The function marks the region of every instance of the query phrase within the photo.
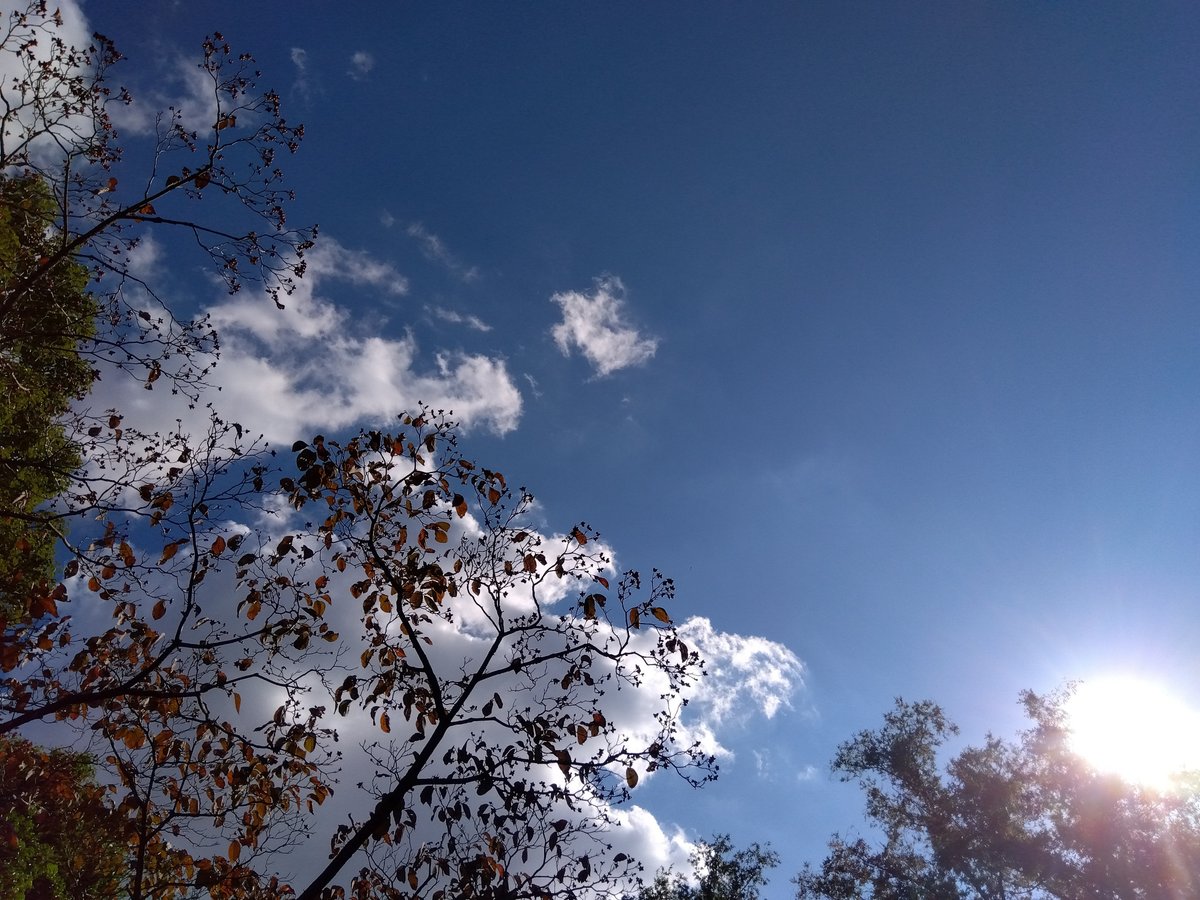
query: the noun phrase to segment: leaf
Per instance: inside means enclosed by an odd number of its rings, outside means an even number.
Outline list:
[[[197,172],[194,181],[196,188],[201,189],[205,188],[211,181],[211,177],[209,171],[207,169]]]
[[[186,539],[181,539],[165,546],[161,557],[159,561],[160,565],[172,559],[177,553],[179,549],[186,541]]]
[[[241,695],[235,691],[232,696],[234,701],[235,711],[240,713],[241,699]]]
[[[500,491],[493,487],[490,487],[488,493],[488,497],[489,501],[492,505],[496,505],[500,500],[502,495]]]
[[[630,610],[629,615],[629,623],[632,628],[637,629],[640,627],[640,615],[638,609],[635,608]]]
[[[167,176],[166,182],[166,186],[168,189],[173,187],[179,184],[181,180],[179,176],[175,175]]]
[[[156,210],[151,203],[147,203],[138,209],[138,214],[150,216],[156,214]]]
[[[231,862],[237,862],[240,856],[241,848],[240,843],[236,840],[229,843],[228,853],[228,857]]]
[[[576,527],[571,531],[571,536],[576,540],[579,545],[583,545],[587,543],[588,538],[580,528]]]
[[[638,782],[638,775],[633,767],[628,767],[626,773],[626,782],[630,789],[636,786]]]
[[[456,513],[460,518],[465,517],[468,511],[468,507],[464,497],[460,494],[456,493],[453,498],[452,505]]]
[[[214,541],[211,548],[211,553],[214,557],[220,555],[226,548],[226,543],[223,536],[218,536]]]
[[[220,117],[214,126],[215,130],[219,131],[236,125],[236,116],[231,114]]]
[[[390,720],[388,715],[386,712],[381,714],[379,722],[381,730],[385,733],[390,733]]]
[[[664,608],[660,607],[653,607],[651,610],[652,615],[661,622],[669,624],[670,622],[670,616]]]
[[[166,604],[164,599],[160,599],[155,605],[152,610],[152,618],[155,620],[159,620],[165,615],[166,609]]]

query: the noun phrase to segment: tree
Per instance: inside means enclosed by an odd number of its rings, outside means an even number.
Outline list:
[[[532,495],[461,455],[449,416],[429,410],[401,417],[395,431],[368,430],[341,442],[321,436],[293,446],[294,464],[284,469],[273,451],[212,410],[206,427],[147,433],[120,410],[84,411],[62,419],[64,443],[84,462],[57,461],[42,504],[0,508],[5,527],[54,533],[61,577],[25,587],[0,630],[0,736],[34,725],[91,750],[125,849],[121,890],[131,898],[224,897],[561,897],[618,892],[638,873],[637,862],[607,846],[613,810],[650,771],[672,771],[697,785],[713,777],[714,761],[678,738],[685,693],[702,664],[671,626],[672,583],[656,573],[644,586],[635,572],[617,576],[595,531],[582,522],[560,535],[541,534],[528,523]],[[278,305],[302,270],[310,234],[286,226],[276,149],[294,149],[301,130],[283,122],[275,95],[256,91],[248,57],[234,55],[218,34],[204,42],[201,67],[214,89],[204,137],[177,112],[160,119],[151,172],[129,193],[108,106],[126,99],[107,79],[120,54],[100,35],[82,51],[59,39],[60,19],[35,2],[10,18],[0,50],[23,74],[4,82],[0,167],[48,203],[44,226],[13,229],[18,245],[0,303],[0,348],[41,346],[29,365],[43,377],[48,358],[135,373],[152,390],[168,385],[191,405],[201,396],[217,341],[205,322],[180,321],[129,263],[146,228],[186,228],[236,291],[252,273]],[[287,850],[309,845],[328,826],[317,813],[333,792],[341,730],[363,732],[376,775],[362,784],[364,810],[330,831],[330,861],[318,875],[295,885],[277,871]],[[95,317],[58,336],[36,334],[28,322],[38,296],[80,310],[76,265],[86,268]],[[658,698],[654,727],[630,732],[612,715],[612,692],[630,689]],[[232,217],[229,222],[166,212],[188,203]],[[85,803],[88,781],[75,779],[72,802]],[[49,434],[57,408],[41,415]]]
[[[93,334],[96,306],[86,290],[88,271],[74,262],[65,262],[48,271],[10,307],[14,325],[0,355],[3,384],[8,388],[0,416],[0,506],[7,514],[0,524],[0,616],[2,620],[18,619],[25,613],[24,602],[53,578],[56,531],[36,511],[67,488],[70,473],[79,467],[81,454],[60,423],[73,401],[81,399],[92,385],[93,371],[77,350]],[[0,178],[0,283],[7,289],[49,251],[49,225],[54,207],[45,183],[35,177]]]
[[[700,842],[690,858],[696,880],[695,884],[682,874],[660,871],[651,884],[643,888],[638,895],[638,900],[758,900],[760,888],[768,883],[765,871],[778,865],[778,855],[768,847],[764,848],[755,843],[746,849],[735,851],[728,835],[715,835],[710,842]]]
[[[111,900],[121,897],[125,865],[125,830],[127,825],[106,802],[106,791],[94,782],[92,760],[85,755],[62,750],[45,751],[20,738],[0,738],[0,899],[5,900]]]
[[[1093,770],[1070,749],[1063,705],[1067,693],[1041,697],[1026,691],[1021,700],[1033,725],[1012,742],[990,736],[983,746],[964,749],[939,771],[938,754],[957,729],[933,702],[897,703],[879,730],[864,732],[840,747],[832,766],[844,781],[858,781],[865,790],[867,819],[882,831],[882,846],[835,836],[820,870],[808,867],[796,878],[798,898],[987,898],[1114,898],[1186,898],[1200,894],[1200,782],[1194,781],[1176,791],[1159,793]]]

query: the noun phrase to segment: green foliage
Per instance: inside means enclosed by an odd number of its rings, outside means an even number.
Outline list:
[[[94,783],[91,759],[84,755],[62,750],[47,751],[21,739],[0,738],[0,891],[0,900],[105,900],[122,896],[125,851],[121,821],[106,803],[104,790]]]
[[[0,388],[6,400],[0,406],[0,619],[17,620],[28,611],[29,597],[54,576],[54,552],[57,535],[50,521],[38,516],[37,509],[65,489],[70,473],[79,465],[79,450],[59,423],[73,399],[81,397],[92,385],[92,370],[77,350],[93,331],[96,308],[87,291],[88,271],[72,261],[61,262],[20,290],[14,286],[27,282],[52,252],[54,207],[45,184],[37,178],[7,178],[0,181],[0,283],[3,287],[0,315]]]
[[[711,841],[701,843],[690,858],[697,881],[693,883],[679,873],[659,872],[652,884],[643,888],[637,900],[757,900],[760,890],[768,881],[765,871],[778,865],[778,857],[776,853],[755,843],[746,849],[735,851],[728,835],[715,835]]]
[[[1161,794],[1092,770],[1070,748],[1063,710],[1064,693],[1042,698],[1028,691],[1021,699],[1034,726],[1011,742],[989,736],[983,746],[966,748],[939,770],[938,753],[958,729],[929,701],[913,704],[899,700],[879,730],[863,732],[839,748],[832,767],[845,781],[856,781],[865,789],[867,818],[882,832],[882,846],[835,835],[820,870],[807,866],[795,880],[799,900],[810,898],[893,900],[1038,900],[1044,898],[1111,900],[1200,897],[1200,783]]]

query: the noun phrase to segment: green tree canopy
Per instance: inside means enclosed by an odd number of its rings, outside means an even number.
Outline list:
[[[966,748],[940,768],[939,753],[958,730],[935,703],[898,701],[880,729],[863,732],[840,747],[832,766],[844,781],[857,781],[866,793],[866,818],[881,831],[882,843],[836,835],[820,868],[806,867],[795,879],[798,900],[811,898],[893,900],[1025,900],[1044,898],[1111,900],[1179,900],[1200,896],[1200,779],[1180,784],[1173,792],[1159,793],[1094,770],[1071,750],[1063,705],[1066,693],[1042,697],[1027,691],[1021,699],[1033,726],[1013,741],[989,736],[982,746]]]
[[[65,750],[44,750],[21,738],[0,737],[0,900],[106,900],[123,896],[123,874],[125,870],[125,830],[121,819],[106,802],[104,789],[94,782],[91,758]]]
[[[60,261],[31,282],[30,275],[49,263],[56,207],[44,182],[35,177],[0,178],[0,301],[5,307],[0,321],[0,385],[5,395],[0,407],[0,619],[14,620],[26,614],[35,588],[53,578],[56,534],[52,518],[37,513],[40,506],[63,491],[80,461],[79,450],[59,422],[73,400],[83,396],[93,383],[92,368],[79,353],[79,345],[93,334],[96,307],[87,291],[88,271],[71,260]],[[29,281],[28,289],[15,290],[14,285]]]

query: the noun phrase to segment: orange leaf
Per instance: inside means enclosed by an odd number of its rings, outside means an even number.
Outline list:
[[[228,851],[228,856],[231,862],[237,862],[240,856],[240,843],[236,841],[232,841],[229,846]]]
[[[501,492],[493,487],[488,490],[488,496],[489,502],[493,505],[497,504],[501,498]]]
[[[159,562],[162,564],[168,561],[174,557],[178,551],[181,545],[186,541],[180,540],[167,545],[164,547],[162,555]]]
[[[578,544],[581,545],[587,543],[587,536],[576,526],[571,533],[571,536],[574,537]]]
[[[661,607],[653,607],[651,610],[652,615],[661,622],[665,623],[669,623],[670,619],[669,615],[665,609]]]
[[[211,548],[211,552],[213,556],[218,556],[226,549],[226,543],[223,536],[218,536],[214,541]]]
[[[239,693],[233,692],[233,699],[236,711],[240,713],[241,697]]]
[[[638,610],[635,608],[630,610],[629,617],[630,626],[635,629],[640,628],[640,615]]]
[[[390,722],[388,714],[386,713],[381,714],[379,723],[381,730],[385,733],[390,733]]]
[[[160,619],[165,615],[166,609],[165,600],[161,599],[153,606],[152,617],[156,620]]]

